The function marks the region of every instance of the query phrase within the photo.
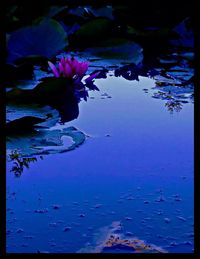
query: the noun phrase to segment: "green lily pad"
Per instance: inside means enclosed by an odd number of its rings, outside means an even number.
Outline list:
[[[11,153],[16,149],[20,154],[23,157],[39,155],[45,155],[50,154],[61,153],[73,150],[83,143],[86,138],[85,134],[74,127],[69,127],[62,130],[40,130],[36,132],[28,134],[22,137],[10,137],[7,143],[7,154],[8,158]],[[66,140],[67,137],[67,142]]]
[[[50,104],[53,102],[58,102],[60,98],[62,98],[67,92],[70,97],[73,91],[73,90],[69,80],[65,78],[56,78],[50,77],[48,78],[43,78],[42,80],[35,88],[31,89],[23,89],[15,88],[11,90],[6,93],[8,101],[14,103],[33,103]]]
[[[74,44],[77,46],[82,46],[80,47],[87,46],[93,46],[94,44],[95,43],[101,40],[106,39],[112,34],[113,30],[113,24],[111,20],[104,18],[96,18],[84,24],[71,36],[72,44]]]
[[[94,63],[97,65],[100,61],[106,64],[107,66],[123,64],[128,64],[133,63],[137,65],[138,64],[142,62],[143,58],[143,50],[140,45],[132,41],[129,41],[125,39],[121,38],[112,38],[99,43],[97,47],[93,48],[89,48],[85,50],[86,53],[96,59]],[[105,60],[98,60],[99,58],[103,59]]]
[[[25,27],[15,31],[11,33],[10,37],[9,37],[7,46],[8,52],[8,63],[13,64],[16,60],[29,57],[40,57],[51,58],[54,56],[68,44],[67,40],[67,36],[65,31],[61,25],[57,21],[48,18],[44,18],[37,21],[34,25]]]
[[[6,133],[8,137],[11,136],[25,135],[27,132],[31,132],[35,130],[36,126],[39,127],[49,127],[54,126],[59,119],[59,115],[58,111],[55,110],[48,106],[42,107],[41,107],[37,105],[8,105],[6,108]]]

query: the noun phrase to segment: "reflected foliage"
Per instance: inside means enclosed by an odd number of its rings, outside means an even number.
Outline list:
[[[172,114],[174,111],[179,112],[182,110],[182,105],[179,101],[173,100],[169,100],[169,101],[165,103],[165,107],[167,107],[167,110]]]
[[[16,177],[20,177],[24,170],[24,168],[29,168],[29,164],[35,162],[37,162],[37,158],[35,157],[24,158],[19,155],[21,154],[17,151],[15,150],[10,153],[12,154],[9,154],[9,158],[10,158],[12,162],[13,160],[13,165],[11,171],[12,172],[14,173]],[[41,155],[40,157],[42,159],[43,159]]]
[[[125,66],[116,69],[114,73],[115,76],[117,77],[121,76],[127,80],[135,80],[139,81],[139,76],[149,77],[152,78],[160,73],[155,69],[146,65],[144,65],[141,63],[137,65],[133,64],[123,65]]]

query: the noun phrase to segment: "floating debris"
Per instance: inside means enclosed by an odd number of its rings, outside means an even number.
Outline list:
[[[182,244],[187,245],[192,245],[192,242],[190,241],[186,241]]]
[[[125,199],[129,200],[133,200],[136,199],[132,196],[130,196]]]
[[[57,210],[61,208],[61,205],[55,205],[57,204],[53,205],[52,204],[52,208],[55,210]]]
[[[64,227],[63,231],[66,232],[67,232],[72,229],[70,228],[72,227],[66,226],[68,227]]]
[[[169,246],[172,247],[177,246],[179,244],[175,242],[171,242]]]
[[[109,134],[104,135],[107,137],[108,137],[112,136]]]
[[[166,199],[162,196],[158,197],[155,201],[156,202],[164,202],[165,200]]]
[[[40,213],[41,214],[49,212],[48,211],[48,209],[38,209],[33,211],[36,213]]]
[[[25,231],[21,228],[20,228],[18,229],[17,229],[16,233],[21,233]]]
[[[172,221],[168,218],[164,218],[165,223],[170,223]]]
[[[178,219],[185,222],[186,220],[184,217],[178,216],[177,217]]]
[[[93,207],[95,208],[99,208],[102,207],[102,204],[97,204]]]
[[[175,195],[174,196],[174,200],[177,201],[181,201],[182,200],[178,194],[177,194]]]
[[[125,220],[129,221],[133,219],[130,217],[125,217]]]

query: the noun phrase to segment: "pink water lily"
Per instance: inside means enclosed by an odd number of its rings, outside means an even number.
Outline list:
[[[64,77],[73,79],[77,78],[82,79],[88,69],[89,63],[90,62],[84,61],[85,62],[80,62],[76,59],[72,57],[73,58],[68,58],[62,57],[59,63],[58,64],[58,69],[52,62],[48,61],[49,66],[51,69],[55,77]]]

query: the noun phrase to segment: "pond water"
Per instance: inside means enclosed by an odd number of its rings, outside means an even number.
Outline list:
[[[127,237],[134,237],[164,249],[168,252],[181,252],[192,253],[194,248],[193,235],[194,228],[193,163],[193,151],[194,147],[193,130],[193,103],[184,104],[181,111],[171,114],[165,106],[163,100],[152,98],[154,92],[155,80],[140,76],[138,81],[130,81],[120,77],[115,77],[111,71],[105,79],[96,79],[95,83],[101,91],[89,91],[88,101],[79,103],[79,117],[62,125],[58,124],[51,129],[60,129],[67,126],[73,126],[85,133],[87,137],[85,142],[77,148],[69,152],[48,155],[31,164],[29,169],[24,169],[23,174],[18,178],[10,171],[13,166],[12,162],[7,162],[7,253],[18,252],[22,253],[31,252],[68,253],[82,251],[90,252],[95,250],[96,246],[104,240],[110,226],[116,221],[121,223],[123,235]]]

